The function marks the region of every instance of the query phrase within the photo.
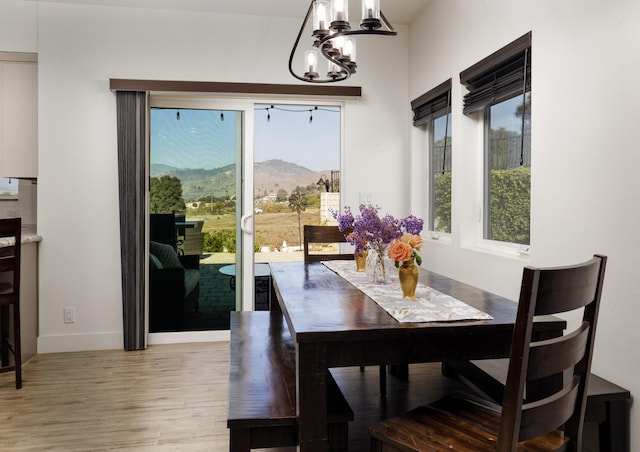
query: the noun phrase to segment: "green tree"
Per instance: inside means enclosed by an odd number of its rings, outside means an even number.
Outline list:
[[[279,202],[283,202],[287,201],[288,197],[288,195],[287,191],[283,189],[279,189],[276,196],[276,201]]]
[[[166,175],[159,178],[153,176],[150,180],[150,212],[155,213],[170,213],[178,211],[182,212],[186,209],[183,197],[182,186],[180,179]]]
[[[289,208],[297,213],[298,217],[299,229],[299,244],[302,244],[301,214],[305,211],[308,204],[308,200],[306,196],[301,194],[298,190],[289,196]]]

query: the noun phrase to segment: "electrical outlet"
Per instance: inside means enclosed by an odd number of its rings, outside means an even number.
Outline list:
[[[19,215],[19,211],[16,209],[7,209],[6,213],[7,217],[18,217]]]
[[[75,323],[75,309],[72,307],[65,307],[64,310],[64,323],[67,324]]]
[[[371,205],[372,203],[372,196],[371,192],[360,192],[359,195],[359,202],[360,204]]]

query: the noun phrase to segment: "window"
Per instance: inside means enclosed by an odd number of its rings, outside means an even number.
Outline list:
[[[430,189],[429,226],[431,231],[451,233],[451,181],[452,177],[451,166],[451,114],[447,112],[431,121],[430,128],[430,173],[429,185]]]
[[[530,234],[530,190],[531,168],[530,117],[531,93],[527,92],[524,96],[520,95],[491,106],[485,109],[485,134],[486,138],[485,155],[486,160],[485,185],[485,239],[521,244],[529,244]]]
[[[0,177],[0,200],[18,200],[19,184],[17,179]]]
[[[427,125],[427,131],[429,135],[429,204],[428,208],[429,214],[429,227],[431,231],[451,233],[451,116],[450,112],[451,88],[451,79],[450,79],[411,102],[414,113],[414,126]]]
[[[485,130],[484,217],[483,239],[526,245],[530,243],[531,119],[531,32],[521,37],[461,73],[459,78],[469,91],[464,97],[464,114],[483,112]]]

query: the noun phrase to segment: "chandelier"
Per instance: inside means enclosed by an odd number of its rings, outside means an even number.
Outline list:
[[[356,72],[356,47],[355,36],[360,35],[379,35],[396,36],[397,32],[388,21],[380,9],[380,0],[362,0],[362,19],[360,23],[360,29],[352,30],[348,18],[349,9],[348,4],[349,0],[312,0],[299,32],[289,58],[289,71],[296,78],[304,82],[319,83],[327,83],[343,81]],[[311,16],[313,29],[312,34],[314,48],[304,51],[304,76],[299,76],[293,69],[293,59],[305,28]],[[319,69],[319,53],[327,60],[326,75],[319,74],[325,69]]]

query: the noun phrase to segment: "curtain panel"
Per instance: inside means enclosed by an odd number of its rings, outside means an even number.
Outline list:
[[[145,229],[145,216],[146,188],[145,181],[147,113],[147,93],[138,91],[117,91],[116,95],[120,218],[121,271],[123,314],[124,349],[128,351],[146,349],[145,275],[145,248],[146,244]]]

